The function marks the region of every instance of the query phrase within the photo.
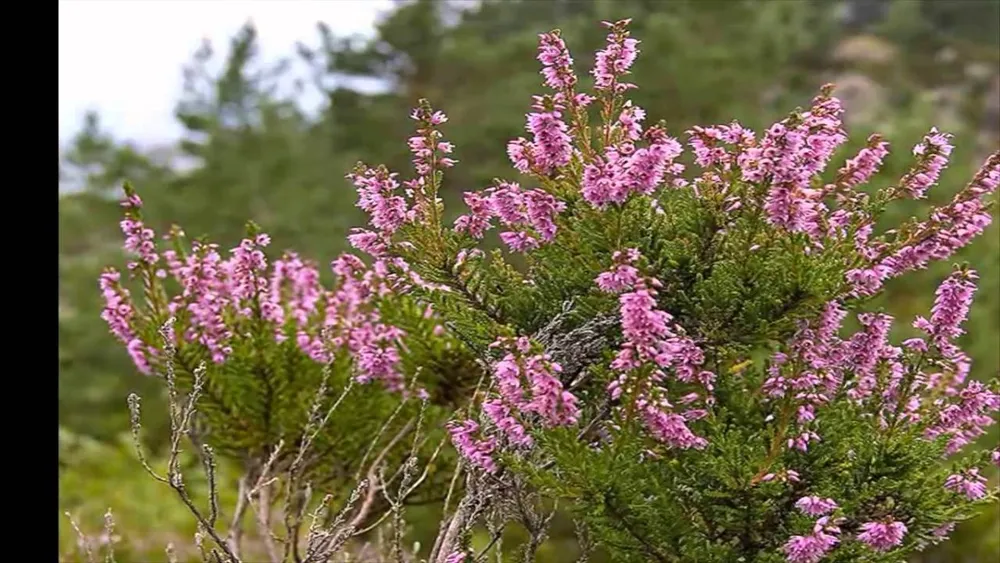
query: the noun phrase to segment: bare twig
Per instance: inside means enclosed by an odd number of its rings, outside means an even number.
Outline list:
[[[140,403],[141,399],[137,394],[131,393],[127,400],[130,413],[130,423],[133,442],[139,461],[147,472],[155,479],[164,483],[168,483],[167,478],[161,476],[155,472],[149,464],[144,454],[140,437],[141,427]]]
[[[106,512],[104,518],[104,536],[106,539],[107,543],[105,559],[105,563],[115,563],[114,548],[114,531],[115,523],[111,509],[109,508]]]
[[[278,554],[275,542],[280,540],[273,531],[270,520],[271,509],[270,500],[270,488],[279,478],[271,476],[271,471],[284,445],[284,441],[282,439],[274,448],[261,470],[254,485],[246,495],[247,502],[254,508],[254,513],[258,526],[258,530],[262,538],[271,561],[280,563],[282,559]],[[253,498],[257,497],[258,503]]]
[[[68,511],[63,514],[69,519],[70,523],[77,535],[79,548],[84,554],[87,560],[87,563],[96,563],[96,561],[89,537],[84,534],[71,514]]]
[[[479,554],[474,557],[473,563],[479,563],[485,561],[489,551],[501,540],[505,526],[506,525],[501,525],[497,530],[491,531],[491,541],[481,550]]]
[[[168,563],[179,563],[175,549],[172,542],[167,544],[165,551]]]
[[[304,489],[299,481],[306,467],[312,464],[303,463],[317,436],[323,430],[334,413],[353,388],[354,380],[350,379],[340,395],[326,411],[321,418],[319,414],[327,393],[328,383],[332,373],[333,359],[324,366],[321,383],[314,397],[298,451],[286,475],[284,518],[285,538],[284,560],[294,557],[298,561],[298,544],[300,531],[308,500],[304,498],[305,489],[310,489],[308,483]],[[324,340],[329,340],[325,335]]]
[[[137,394],[129,394],[128,401],[133,441],[139,458],[147,472],[157,480],[169,485],[199,523],[199,531],[196,535],[196,542],[203,557],[209,560],[202,544],[206,533],[218,547],[211,550],[214,560],[227,563],[240,563],[240,560],[214,528],[218,514],[217,493],[217,483],[215,477],[214,458],[208,450],[206,465],[211,466],[209,478],[210,492],[210,516],[206,517],[195,505],[186,488],[180,466],[181,440],[183,436],[190,436],[198,399],[206,381],[206,367],[203,361],[194,371],[194,379],[186,401],[183,405],[177,390],[174,366],[176,351],[173,339],[173,317],[165,323],[160,332],[164,339],[165,378],[168,394],[168,404],[171,429],[170,442],[170,452],[167,462],[167,477],[161,477],[150,467],[143,454],[141,440],[141,425],[140,400]]]
[[[251,476],[249,470],[241,476],[238,482],[238,493],[233,515],[227,536],[227,542],[231,550],[236,556],[240,556],[243,532],[243,520],[248,504],[248,489]]]
[[[210,527],[214,527],[219,515],[219,509],[218,490],[216,478],[216,473],[217,467],[212,447],[205,445],[201,448],[204,454],[203,461],[209,489],[210,514],[208,519]]]
[[[588,563],[590,554],[594,551],[595,547],[589,530],[585,524],[581,521],[578,520],[574,522],[578,548],[579,548],[581,553],[580,557],[577,561],[577,563]]]
[[[272,533],[270,520],[271,514],[271,485],[267,484],[260,488],[258,495],[258,501],[256,505],[256,512],[263,542],[271,563],[280,563],[285,559],[279,554],[276,542],[276,536]]]

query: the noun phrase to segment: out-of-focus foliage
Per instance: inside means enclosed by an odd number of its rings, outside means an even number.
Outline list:
[[[219,53],[203,45],[184,72],[184,92],[175,112],[186,133],[178,144],[154,149],[133,146],[107,134],[95,115],[61,155],[60,176],[80,189],[59,199],[59,404],[61,425],[101,451],[84,462],[61,449],[61,505],[95,524],[109,504],[115,508],[122,526],[143,537],[162,519],[173,506],[156,484],[127,467],[135,461],[116,441],[129,424],[124,397],[133,390],[144,396],[146,431],[152,446],[162,446],[166,418],[156,400],[160,385],[135,374],[126,354],[105,331],[96,279],[102,264],[124,264],[116,224],[120,209],[112,199],[126,178],[141,187],[144,200],[156,212],[152,226],[163,232],[168,221],[182,223],[190,236],[207,234],[227,248],[240,240],[246,218],[253,219],[281,245],[325,264],[344,248],[347,229],[362,222],[344,175],[358,158],[404,169],[407,157],[404,139],[411,126],[405,115],[417,97],[428,97],[460,124],[451,137],[462,164],[446,179],[446,199],[509,172],[502,148],[508,139],[522,135],[524,107],[541,79],[531,64],[538,33],[559,26],[583,67],[604,36],[593,20],[631,17],[643,54],[635,70],[637,103],[666,121],[673,135],[696,123],[718,123],[735,118],[756,129],[780,117],[787,107],[806,104],[821,83],[835,80],[850,114],[864,117],[848,126],[855,142],[874,129],[884,132],[896,151],[875,184],[900,177],[910,148],[931,124],[956,133],[958,149],[931,201],[947,200],[998,141],[1000,107],[1000,0],[912,0],[664,2],[656,0],[484,0],[480,2],[417,0],[399,3],[378,23],[372,39],[339,37],[320,24],[318,34],[302,29],[303,44],[288,62],[266,63],[256,55],[256,32],[248,25]],[[982,276],[965,346],[974,359],[973,374],[980,377],[1000,370],[1000,232],[996,223],[959,257],[973,263]],[[927,555],[926,561],[991,561],[1000,549],[1000,511],[960,528],[945,552]],[[926,310],[947,264],[891,284],[885,307],[902,319]],[[303,89],[319,87],[327,102],[315,116],[302,109]],[[287,71],[290,60],[308,65],[312,81],[296,85]],[[900,215],[920,214],[925,206],[917,202],[897,210]],[[543,553],[544,561],[561,561],[569,549]],[[162,544],[149,546],[150,560],[162,553]]]

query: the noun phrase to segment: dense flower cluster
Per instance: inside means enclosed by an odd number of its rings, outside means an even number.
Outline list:
[[[885,158],[889,154],[888,145],[878,134],[872,134],[868,139],[866,146],[860,150],[856,156],[850,159],[838,170],[836,183],[825,188],[828,192],[839,188],[842,193],[850,194],[850,190],[866,183],[881,167]]]
[[[467,419],[459,421],[448,422],[448,428],[453,445],[468,463],[488,473],[496,472],[498,467],[493,457],[497,444],[497,437],[483,435],[480,425],[474,420]]]
[[[692,433],[686,422],[703,417],[708,412],[701,408],[690,408],[678,414],[668,397],[665,370],[672,370],[677,381],[688,384],[698,382],[703,388],[705,395],[694,392],[678,397],[678,403],[689,406],[699,401],[710,403],[710,395],[715,374],[701,368],[704,358],[702,351],[692,340],[681,335],[670,314],[656,307],[656,288],[662,285],[654,278],[641,278],[635,264],[641,257],[637,249],[615,252],[613,258],[616,263],[612,270],[600,274],[596,280],[598,287],[607,293],[619,293],[622,334],[625,341],[610,366],[621,374],[608,386],[613,400],[626,395],[623,411],[633,404],[651,435],[660,442],[678,448],[699,448],[705,445],[705,440]]]
[[[491,220],[496,217],[502,225],[516,230],[501,232],[499,237],[513,251],[523,252],[536,248],[543,242],[552,241],[558,229],[554,220],[557,214],[565,209],[565,204],[541,189],[524,190],[516,183],[498,182],[496,186],[480,192],[466,192],[465,201],[472,213],[457,218],[454,228],[456,232],[464,232],[478,239],[491,227]]]
[[[640,128],[638,116],[633,122],[620,123],[620,129],[624,131],[621,144],[607,146],[604,155],[586,166],[581,185],[581,193],[584,199],[597,208],[603,208],[611,204],[621,204],[632,194],[651,194],[663,181],[666,174],[677,175],[683,171],[683,165],[672,162],[683,152],[680,143],[668,136],[662,128],[657,126],[650,127],[641,137],[648,146],[636,149],[633,143],[641,138],[630,139]]]
[[[807,496],[801,498],[796,503],[796,507],[806,514],[812,516],[821,516],[829,513],[839,507],[833,499],[824,499],[817,496]]]
[[[815,239],[822,235],[821,222],[826,209],[821,199],[823,192],[810,187],[812,178],[826,167],[835,150],[847,139],[839,119],[843,112],[839,100],[829,95],[828,89],[814,100],[811,110],[801,115],[794,115],[770,127],[759,142],[741,153],[739,163],[744,181],[769,185],[764,205],[768,220],[773,224],[789,231],[806,233]]]
[[[319,268],[290,252],[269,265],[263,249],[271,242],[267,234],[259,233],[244,239],[224,257],[216,244],[193,241],[189,252],[183,248],[184,233],[175,227],[165,238],[172,242],[172,248],[158,250],[152,229],[142,226],[140,198],[129,189],[125,198],[126,218],[122,224],[126,239],[125,249],[140,256],[140,262],[132,267],[133,274],[141,279],[151,299],[149,314],[139,314],[117,271],[109,268],[101,276],[100,283],[106,306],[102,316],[115,336],[125,344],[138,370],[149,373],[163,346],[157,330],[169,318],[175,318],[175,345],[200,345],[215,364],[225,363],[233,352],[234,341],[244,337],[246,322],[268,327],[277,342],[293,339],[300,351],[317,363],[329,363],[340,349],[352,353],[358,382],[378,380],[394,390],[402,387],[398,344],[404,331],[382,322],[373,299],[390,291],[385,278],[353,256],[345,253],[330,265],[339,282],[333,290],[321,286]],[[180,290],[172,295],[166,282],[171,278]]]
[[[945,484],[945,488],[954,492],[965,495],[969,500],[976,500],[984,497],[987,493],[987,481],[985,477],[979,474],[979,468],[973,468],[964,472],[949,476]]]
[[[491,346],[504,351],[504,356],[493,366],[493,381],[496,390],[482,404],[483,413],[511,447],[532,447],[533,441],[525,426],[527,420],[536,421],[543,427],[570,426],[578,423],[579,411],[577,398],[564,388],[558,377],[562,367],[546,355],[533,353],[529,338],[500,338]],[[484,434],[477,439],[472,435],[482,428],[474,421],[452,422],[449,428],[455,445],[471,463],[489,472],[495,471],[496,465],[491,455],[497,445],[497,436]]]
[[[823,517],[816,521],[811,534],[803,536],[792,536],[782,549],[790,563],[816,563],[824,558],[840,541],[838,536],[841,532],[840,528],[827,517]]]
[[[102,319],[108,324],[112,334],[125,345],[132,360],[139,372],[146,374],[150,372],[148,357],[150,353],[145,344],[137,335],[133,327],[135,313],[129,290],[121,286],[120,282],[121,274],[112,268],[108,268],[101,274],[99,282],[105,303],[105,307],[101,315]]]
[[[631,20],[626,19],[618,22],[604,22],[605,27],[609,28],[606,46],[597,52],[593,72],[595,90],[619,94],[636,86],[632,84],[619,82],[619,78],[627,74],[637,57],[639,52],[637,48],[639,41],[630,37],[627,28]]]
[[[356,228],[347,238],[352,246],[378,259],[386,255],[392,244],[392,235],[405,224],[428,221],[436,226],[439,222],[440,200],[437,193],[440,181],[439,172],[454,166],[458,161],[448,156],[454,149],[452,143],[445,141],[438,127],[448,120],[443,112],[433,110],[427,102],[422,102],[410,115],[418,124],[417,134],[409,138],[408,143],[416,176],[403,182],[405,197],[397,191],[400,186],[397,173],[391,173],[383,166],[372,168],[360,163],[347,178],[353,182],[359,194],[358,206],[369,215],[369,224],[375,229]],[[397,257],[393,260],[379,260],[373,268],[385,271],[388,279],[397,285],[400,272],[410,282],[422,286],[424,282],[411,271],[406,263]]]
[[[887,551],[901,544],[908,530],[907,526],[902,522],[894,520],[891,518],[887,518],[880,521],[868,522],[862,524],[860,528],[861,532],[857,535],[857,539],[878,551]]]
[[[869,241],[863,236],[861,250],[866,259],[867,266],[847,271],[847,280],[853,285],[853,294],[863,296],[875,294],[883,285],[885,281],[910,271],[926,267],[931,261],[947,259],[985,230],[992,221],[992,217],[987,208],[985,197],[995,192],[1000,182],[1000,152],[991,155],[969,184],[954,196],[949,204],[934,209],[927,220],[914,223],[898,230],[894,241]],[[870,222],[867,218],[861,226],[870,234]]]
[[[809,441],[819,436],[807,429],[816,416],[814,409],[831,401],[840,392],[859,404],[878,406],[875,414],[887,425],[925,423],[925,436],[931,439],[944,435],[950,438],[948,451],[953,453],[979,436],[993,423],[990,413],[1000,410],[1000,397],[979,382],[970,382],[963,388],[969,365],[967,358],[952,341],[962,333],[960,325],[965,319],[974,288],[975,271],[959,269],[939,287],[930,321],[919,316],[913,325],[928,333],[935,348],[931,350],[922,338],[907,339],[903,348],[889,345],[888,337],[893,318],[885,314],[863,313],[857,316],[862,329],[845,341],[836,336],[846,314],[838,303],[830,303],[814,325],[804,325],[791,341],[792,356],[780,352],[772,358],[771,376],[764,384],[764,392],[771,398],[790,398],[797,413],[796,419],[802,432],[797,439],[789,440],[789,446],[805,450]],[[929,367],[944,370],[928,372]],[[942,393],[949,399],[936,398]]]
[[[933,128],[925,138],[913,148],[913,153],[918,159],[916,166],[907,173],[902,180],[900,187],[908,196],[919,199],[925,197],[926,192],[938,179],[942,171],[948,162],[948,158],[954,148],[950,143],[950,135],[939,132]]]

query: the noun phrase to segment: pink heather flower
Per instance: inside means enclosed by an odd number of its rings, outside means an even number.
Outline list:
[[[508,404],[525,413],[532,413],[538,415],[545,426],[559,426],[576,424],[579,414],[576,397],[564,389],[558,377],[561,367],[546,355],[528,355],[530,343],[526,337],[513,340],[502,338],[497,340],[492,346],[506,348],[509,352],[494,366],[494,377],[501,395]]]
[[[353,182],[359,193],[358,207],[370,215],[370,221],[373,227],[389,236],[398,229],[411,215],[404,197],[393,195],[399,186],[395,173],[390,173],[383,166],[376,169],[362,167],[357,171],[347,176]]]
[[[348,241],[351,246],[376,258],[384,256],[388,248],[387,237],[383,234],[360,228],[354,228],[348,237]]]
[[[457,232],[466,232],[474,238],[478,239],[482,238],[483,234],[490,228],[491,207],[491,199],[488,193],[486,195],[475,192],[465,192],[463,197],[466,204],[469,208],[470,214],[461,216],[456,220],[454,230]]]
[[[887,551],[896,546],[900,545],[904,537],[908,530],[904,522],[894,521],[891,517],[883,521],[867,522],[860,526],[861,533],[857,535],[857,540],[866,544],[877,551]]]
[[[894,277],[911,270],[923,268],[932,260],[945,260],[985,230],[993,221],[983,197],[995,191],[1000,180],[1000,152],[996,152],[988,158],[969,184],[953,198],[948,205],[933,209],[929,220],[916,224],[909,239],[913,241],[895,249],[881,260],[880,266],[886,269],[889,277]]]
[[[693,433],[688,427],[684,417],[675,413],[666,412],[651,402],[642,407],[641,411],[643,423],[653,438],[671,447],[682,449],[702,449],[707,445],[707,441]]]
[[[977,500],[986,496],[987,490],[987,479],[980,474],[978,468],[972,468],[960,473],[951,475],[946,480],[944,487],[953,492],[964,495],[970,500]]]
[[[616,264],[611,270],[599,274],[595,281],[601,290],[608,293],[618,293],[634,288],[640,279],[639,272],[632,264],[639,259],[639,253],[637,249],[628,249],[626,252],[615,251],[612,258]]]
[[[510,231],[501,233],[500,234],[501,241],[513,252],[526,252],[538,248],[539,244],[536,238],[525,232],[520,232]]]
[[[498,468],[492,456],[496,443],[495,438],[478,439],[473,437],[479,430],[479,425],[474,420],[451,421],[447,425],[453,444],[463,458],[472,465],[488,473],[495,473]]]
[[[667,312],[657,309],[653,292],[644,287],[634,291],[622,294],[619,298],[622,330],[627,344],[624,349],[640,356],[633,361],[638,362],[640,358],[652,358],[657,354],[659,342],[674,335],[667,325],[673,319]],[[639,366],[633,365],[616,367],[613,363],[615,369],[631,369]],[[624,356],[620,353],[616,363]]]
[[[565,166],[569,163],[572,154],[571,141],[566,123],[561,119],[561,113],[557,111],[534,113],[528,114],[526,129],[534,135],[533,148],[534,164],[538,173],[546,175],[558,168]]]
[[[791,563],[816,563],[824,558],[839,542],[838,536],[840,529],[834,524],[830,523],[828,518],[824,517],[819,519],[814,525],[813,532],[805,536],[792,536],[783,548],[787,561]]]
[[[642,122],[645,118],[646,114],[642,107],[634,106],[631,100],[626,100],[623,108],[618,118],[618,125],[623,132],[627,141],[636,141],[640,139],[642,134]]]
[[[461,551],[456,551],[446,556],[444,563],[464,563],[466,559],[466,553]]]
[[[848,392],[848,396],[855,400],[860,401],[870,396],[876,385],[876,368],[880,360],[884,358],[888,352],[888,337],[892,322],[892,317],[888,315],[871,313],[863,313],[858,315],[858,319],[863,328],[851,337],[847,345],[855,378]]]
[[[565,203],[541,189],[522,190],[517,183],[499,182],[497,185],[480,193],[467,193],[465,197],[472,213],[457,219],[455,229],[460,232],[465,231],[478,238],[489,226],[490,217],[497,217],[504,226],[522,229],[529,228],[530,233],[523,230],[502,232],[499,237],[511,250],[521,252],[536,248],[543,242],[549,242],[554,239],[557,231],[555,216],[565,210]]]
[[[627,178],[626,182],[630,187],[625,192],[636,192],[648,195],[661,183],[670,163],[681,154],[682,148],[679,142],[669,137],[660,128],[651,128],[647,134],[651,144],[646,148],[642,148],[635,151],[628,160],[626,170]]]
[[[925,197],[927,189],[937,181],[943,168],[947,166],[949,156],[954,147],[950,144],[950,135],[937,132],[937,128],[932,128],[929,134],[924,137],[922,141],[914,147],[913,153],[918,159],[917,163],[903,178],[900,183],[900,189],[911,197],[918,199]]]
[[[120,221],[121,230],[125,238],[124,249],[135,254],[136,254],[141,262],[151,266],[155,264],[159,261],[159,256],[156,251],[155,242],[155,234],[153,230],[146,227],[141,220],[130,217],[126,217]],[[134,263],[129,265],[130,270],[138,266]]]
[[[137,336],[127,343],[126,348],[129,355],[139,372],[145,375],[149,375],[152,371],[149,359],[151,352],[150,348],[141,340]]]
[[[650,194],[663,182],[666,174],[676,175],[683,171],[683,165],[672,161],[682,153],[682,147],[676,140],[666,135],[660,127],[651,127],[644,136],[649,143],[647,147],[637,149],[629,142],[607,147],[603,157],[599,157],[585,166],[581,186],[581,195],[594,207],[601,209],[612,203],[617,204],[623,203],[631,195],[637,193]]]
[[[128,210],[137,210],[142,207],[143,203],[138,194],[131,192],[127,189],[125,196],[120,202],[121,207]]]
[[[528,224],[538,233],[543,241],[550,242],[554,239],[557,229],[554,219],[556,215],[565,210],[565,203],[552,195],[540,189],[535,189],[524,192],[523,198]]]
[[[892,273],[891,269],[885,266],[874,266],[876,267],[861,269],[853,269],[846,272],[845,278],[852,286],[851,296],[868,296],[873,295],[878,292]]]
[[[820,439],[819,435],[813,431],[806,430],[795,436],[788,439],[787,444],[790,449],[795,449],[804,452],[808,451],[809,444],[813,441],[819,441]]]
[[[261,248],[265,245],[259,245],[257,239],[243,239],[238,247],[231,250],[229,259],[224,264],[229,281],[231,298],[237,306],[248,300],[256,300],[259,294],[267,289],[268,283],[263,274],[267,267],[267,261]],[[251,313],[250,306],[239,308],[238,312],[244,316],[250,317]],[[261,242],[269,242],[269,239],[265,238]]]
[[[619,94],[635,86],[633,85],[619,82],[618,78],[628,73],[638,54],[638,40],[630,38],[626,29],[631,20],[626,19],[614,23],[603,22],[605,26],[612,30],[607,37],[607,43],[604,49],[598,51],[596,55],[595,66],[592,72],[595,79],[595,90]]]
[[[577,79],[572,68],[573,60],[565,43],[557,30],[552,32],[540,34],[537,59],[542,63],[543,67],[541,73],[545,80],[546,86],[557,91],[568,91],[576,84]]]
[[[738,151],[751,147],[755,141],[753,132],[734,121],[729,125],[723,125],[706,127],[696,126],[686,132],[690,136],[689,143],[694,152],[696,164],[703,169],[709,169],[717,167],[727,171],[736,163],[737,154],[732,154],[726,145],[735,146]]]
[[[671,447],[684,448],[703,448],[708,443],[689,429],[687,422],[703,417],[707,412],[703,409],[692,408],[683,414],[674,413],[662,386],[664,374],[659,368],[641,381],[631,381],[630,372],[649,362],[660,368],[671,367],[679,381],[689,383],[697,381],[710,394],[715,376],[712,372],[699,370],[705,355],[690,339],[677,336],[669,325],[673,319],[667,312],[657,309],[653,290],[647,286],[660,286],[657,280],[640,280],[631,265],[641,257],[635,248],[614,254],[617,269],[598,276],[597,283],[601,289],[615,291],[626,284],[636,286],[633,290],[619,296],[622,331],[625,341],[610,367],[622,374],[607,387],[612,398],[619,398],[627,388],[647,430],[653,438]],[[702,398],[698,393],[691,393],[681,399],[682,404],[689,404]]]
[[[391,390],[401,390],[403,386],[403,377],[400,371],[400,358],[396,344],[403,335],[402,331],[395,327],[379,324],[361,327],[352,331],[350,335],[350,347],[354,353],[357,372],[355,379],[360,383],[366,383],[373,380],[381,381]]]
[[[791,470],[782,470],[775,473],[769,473],[764,475],[760,480],[763,482],[775,481],[785,483],[789,482],[798,483],[800,480],[798,472]]]
[[[429,178],[433,171],[454,166],[458,162],[442,155],[452,152],[453,144],[441,141],[442,133],[435,128],[448,120],[443,112],[433,110],[426,100],[420,100],[418,107],[414,108],[411,114],[411,118],[420,123],[415,136],[411,137],[407,142],[414,157],[412,161],[414,168],[420,179]],[[415,186],[423,186],[426,182],[416,182]],[[421,194],[427,197],[431,194]]]
[[[491,399],[484,402],[482,406],[483,410],[493,423],[509,441],[513,445],[517,446],[532,447],[533,440],[524,427],[512,414],[510,409],[501,399]]]
[[[881,167],[885,158],[888,154],[888,143],[882,140],[881,136],[873,133],[868,139],[866,146],[853,158],[848,160],[844,166],[838,170],[839,187],[843,189],[850,189],[865,184]]]
[[[216,244],[205,245],[195,242],[185,264],[179,271],[179,282],[182,288],[181,298],[189,315],[189,326],[184,338],[190,341],[196,341],[207,348],[214,363],[222,363],[232,351],[229,342],[232,336],[224,317],[225,313],[231,302],[231,286],[226,274],[226,265],[218,253]]]
[[[323,295],[323,290],[320,284],[319,272],[315,265],[301,260],[295,253],[286,253],[282,259],[275,261],[266,298],[261,305],[262,316],[276,324],[280,336],[286,316],[286,306],[288,317],[294,320],[296,330],[305,329]]]
[[[595,207],[601,209],[618,199],[618,190],[615,172],[611,165],[599,158],[597,162],[586,164],[581,185],[581,193],[585,200]]]
[[[533,160],[534,148],[530,142],[523,138],[519,138],[509,142],[507,146],[507,152],[508,156],[515,168],[521,173],[526,174],[530,172]]]
[[[932,535],[936,538],[940,540],[946,539],[954,529],[956,525],[954,522],[949,522],[939,526],[932,531]]]
[[[946,450],[947,455],[952,455],[985,433],[985,429],[994,423],[991,414],[1000,410],[1000,394],[994,393],[981,382],[973,380],[967,383],[958,395],[942,406],[935,420],[925,431],[924,436],[928,439],[934,439],[940,436],[949,436]]]
[[[130,300],[130,292],[120,285],[121,274],[113,268],[107,268],[100,274],[99,283],[105,302],[105,307],[101,314],[101,318],[107,323],[112,334],[125,345],[135,337],[131,325],[131,321],[134,315],[134,309]]]
[[[744,181],[757,183],[769,179],[770,186],[764,206],[769,222],[788,231],[808,233],[814,239],[820,236],[819,219],[826,209],[822,202],[822,191],[810,188],[812,178],[825,167],[836,148],[846,140],[841,124],[842,109],[839,100],[829,95],[830,87],[824,87],[821,94],[815,98],[809,112],[782,121],[771,126],[758,146],[747,150],[740,155],[739,162]]]
[[[828,498],[824,499],[814,495],[803,497],[796,502],[795,506],[804,513],[811,516],[821,516],[829,513],[838,508],[837,503],[832,499]]]
[[[817,563],[829,552],[833,545],[838,541],[835,537],[824,534],[814,534],[806,536],[792,536],[783,548],[787,558],[790,563]]]
[[[620,264],[612,270],[599,274],[595,281],[601,290],[608,293],[618,293],[632,288],[639,280],[638,270],[633,266],[626,264]]]
[[[1000,468],[1000,448],[996,448],[991,454],[991,460],[994,465]]]
[[[960,325],[966,320],[976,286],[974,282],[978,277],[974,270],[961,270],[955,272],[940,285],[936,292],[936,297],[932,310],[931,318],[929,322],[919,318],[914,324],[919,328],[925,329],[939,347],[964,333]]]

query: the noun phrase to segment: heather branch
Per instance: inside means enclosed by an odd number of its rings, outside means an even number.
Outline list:
[[[140,437],[141,421],[139,396],[133,393],[128,398],[133,441],[140,460],[147,471],[157,480],[168,484],[198,521],[200,528],[208,534],[223,553],[226,563],[240,563],[239,559],[226,542],[215,530],[214,525],[218,514],[217,495],[217,485],[214,475],[214,459],[206,462],[206,467],[212,467],[209,479],[211,512],[209,517],[205,516],[192,500],[184,484],[179,461],[181,438],[190,434],[198,397],[205,382],[206,367],[203,363],[195,370],[192,388],[188,395],[186,403],[182,405],[176,387],[173,365],[175,350],[171,337],[173,320],[171,317],[160,331],[165,341],[166,380],[168,391],[168,405],[171,423],[170,452],[167,463],[167,473],[165,478],[158,475],[145,460]],[[221,561],[223,557],[213,548],[213,557]],[[210,450],[205,453],[211,455]]]
[[[340,395],[320,418],[319,414],[322,403],[326,396],[328,383],[332,373],[333,357],[324,365],[321,383],[314,396],[299,449],[288,471],[285,490],[284,524],[286,532],[284,556],[286,560],[293,555],[298,559],[298,537],[308,500],[302,498],[302,491],[298,485],[299,478],[301,477],[303,460],[310,449],[315,439],[325,427],[333,414],[341,404],[353,387],[354,379],[350,380]],[[330,341],[329,335],[325,330],[324,341]],[[294,507],[295,502],[299,503],[299,507]]]
[[[486,561],[486,558],[490,550],[495,546],[500,544],[505,527],[506,526],[502,524],[494,530],[491,530],[491,536],[490,540],[484,548],[473,558],[473,563],[481,563]],[[497,552],[499,560],[502,550],[498,547]]]

